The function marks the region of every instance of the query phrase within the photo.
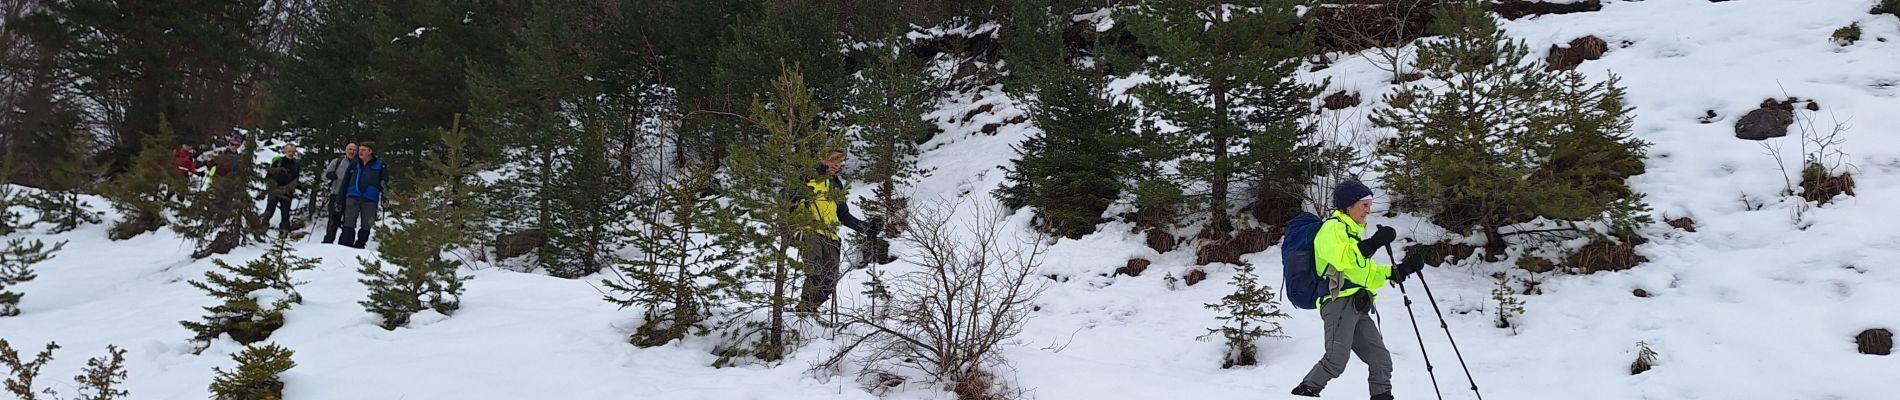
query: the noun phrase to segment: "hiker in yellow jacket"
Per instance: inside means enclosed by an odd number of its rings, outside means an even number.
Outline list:
[[[1393,362],[1372,316],[1375,293],[1389,280],[1400,282],[1422,269],[1422,258],[1411,254],[1396,267],[1381,265],[1369,256],[1391,243],[1397,234],[1391,227],[1379,227],[1370,238],[1361,239],[1372,204],[1370,189],[1358,181],[1345,181],[1335,188],[1333,201],[1334,211],[1332,217],[1325,221],[1314,239],[1315,266],[1328,283],[1328,294],[1321,298],[1319,307],[1324,324],[1325,353],[1291,394],[1316,398],[1325,385],[1343,372],[1352,353],[1368,365],[1371,400],[1391,400]]]
[[[836,290],[836,285],[841,276],[841,241],[836,228],[842,225],[858,232],[877,229],[851,214],[846,199],[849,190],[839,175],[847,154],[842,150],[829,150],[815,171],[817,175],[806,182],[812,193],[801,206],[810,211],[821,225],[817,232],[799,232],[798,239],[801,259],[813,271],[806,276],[800,301],[795,310],[801,312],[815,312],[820,304],[832,297]]]

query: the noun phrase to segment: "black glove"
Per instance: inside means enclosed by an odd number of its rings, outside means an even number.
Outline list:
[[[1373,305],[1373,296],[1370,294],[1362,290],[1349,298],[1354,309],[1361,312],[1365,312],[1372,309]]]
[[[1379,226],[1371,236],[1359,242],[1358,245],[1361,255],[1368,257],[1376,253],[1377,250],[1386,246],[1393,242],[1396,236],[1395,230],[1389,227],[1383,226]]]
[[[875,236],[882,236],[884,226],[882,218],[874,217],[867,220],[866,225],[866,233]]]
[[[1403,283],[1408,276],[1419,273],[1424,266],[1423,253],[1413,253],[1408,255],[1400,264],[1393,267],[1393,271],[1389,280],[1399,283]]]

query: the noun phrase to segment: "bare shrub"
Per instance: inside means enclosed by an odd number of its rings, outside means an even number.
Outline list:
[[[1806,212],[1819,205],[1823,205],[1840,195],[1854,196],[1855,183],[1853,175],[1854,165],[1847,162],[1848,157],[1845,150],[1850,125],[1837,117],[1832,117],[1832,126],[1824,131],[1816,127],[1813,111],[1796,111],[1797,126],[1800,132],[1800,149],[1801,160],[1798,167],[1793,167],[1784,155],[1784,144],[1761,143],[1765,153],[1774,160],[1784,179],[1782,195],[1800,199],[1792,212],[1791,221],[1798,226],[1802,226]]]
[[[986,203],[964,210],[968,215],[958,216],[956,204],[946,202],[918,208],[900,241],[902,249],[900,260],[918,268],[890,278],[887,283],[891,296],[889,308],[854,307],[841,311],[843,322],[839,327],[843,347],[814,369],[836,369],[848,362],[862,367],[860,375],[884,377],[919,372],[957,394],[959,399],[1008,398],[1011,391],[995,374],[1004,365],[998,346],[1020,333],[1033,308],[1031,302],[1045,289],[1041,282],[1032,278],[1045,253],[1047,241],[1040,237],[1017,241],[1004,225],[1000,207]]]

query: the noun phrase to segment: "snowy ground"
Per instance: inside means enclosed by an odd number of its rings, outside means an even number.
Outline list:
[[[1725,1],[1607,1],[1601,12],[1537,17],[1504,25],[1536,50],[1592,33],[1613,44],[1608,55],[1579,68],[1599,78],[1612,69],[1631,92],[1639,137],[1653,142],[1647,173],[1631,180],[1662,218],[1694,217],[1699,232],[1689,234],[1658,224],[1646,231],[1653,241],[1637,249],[1651,261],[1628,272],[1543,277],[1543,294],[1530,296],[1518,333],[1491,327],[1490,274],[1507,266],[1465,264],[1425,272],[1480,386],[1490,399],[1892,399],[1900,395],[1900,359],[1856,354],[1851,336],[1867,328],[1900,329],[1900,272],[1884,261],[1900,257],[1900,233],[1887,206],[1900,200],[1900,18],[1869,15],[1867,0],[1751,0]],[[462,308],[453,318],[424,318],[407,328],[384,332],[356,302],[366,295],[355,274],[362,251],[311,243],[298,246],[303,256],[323,258],[321,269],[298,275],[305,300],[271,340],[294,350],[298,366],[286,375],[290,399],[869,399],[850,379],[817,379],[804,372],[831,344],[812,342],[782,365],[714,369],[703,342],[638,350],[623,340],[637,316],[605,302],[591,283],[494,269],[473,271]],[[1221,370],[1221,344],[1195,339],[1217,323],[1203,306],[1227,293],[1231,267],[1211,266],[1208,282],[1170,289],[1162,277],[1182,274],[1194,260],[1186,251],[1156,255],[1118,225],[1096,235],[1055,245],[1044,272],[1071,278],[1051,283],[1026,331],[1005,350],[1014,381],[1040,399],[1282,398],[1321,354],[1317,314],[1294,309],[1283,324],[1290,338],[1265,341],[1259,367]],[[97,225],[55,237],[25,236],[70,241],[59,257],[38,267],[40,279],[21,285],[23,315],[0,319],[0,336],[29,351],[50,340],[64,345],[40,382],[71,392],[69,377],[111,343],[129,349],[130,389],[135,399],[203,399],[213,366],[229,368],[236,345],[225,343],[193,356],[180,321],[197,319],[213,301],[186,284],[213,265],[187,261],[188,246],[168,231],[113,243]],[[1795,229],[1792,203],[1780,200],[1782,173],[1757,144],[1732,138],[1732,122],[1764,99],[1784,93],[1822,103],[1821,117],[1850,121],[1849,161],[1856,166],[1857,194],[1808,212],[1806,229]],[[934,171],[913,190],[917,199],[988,199],[1015,144],[1034,132],[1023,126],[1006,126],[993,136],[975,132],[1022,112],[991,88],[946,101],[932,116],[949,132],[928,143],[921,162]],[[1395,382],[1400,399],[1431,399],[1431,382],[1397,290],[1388,290],[1378,302],[1393,323],[1383,329],[1398,366]],[[1415,284],[1423,335],[1447,398],[1472,398],[1444,336]],[[1340,112],[1357,116],[1375,104],[1386,77],[1365,58],[1348,57],[1313,77],[1332,77],[1334,87],[1360,91],[1369,104]],[[1365,371],[1357,361],[1326,392],[1328,398],[1366,398]],[[1626,372],[1639,340],[1662,354],[1657,369],[1634,377]],[[1845,48],[1827,42],[1830,32],[1859,21],[1864,40]],[[1141,277],[1108,277],[1132,256],[1156,261]],[[920,385],[893,395],[904,400],[951,397]],[[1405,216],[1384,221],[1406,234],[1434,231]],[[1277,250],[1247,256],[1255,265],[1278,266]],[[247,248],[222,258],[239,262],[256,257],[262,249]],[[967,122],[963,115],[984,103],[997,106]],[[1695,121],[1709,109],[1721,116],[1711,125]],[[865,276],[854,272],[840,286],[855,287]],[[1648,299],[1630,295],[1637,287],[1654,294]],[[1007,221],[1024,227],[1024,214]]]

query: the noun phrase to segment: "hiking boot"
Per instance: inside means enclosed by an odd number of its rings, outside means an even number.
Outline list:
[[[1313,397],[1319,397],[1320,390],[1304,384],[1302,384],[1292,390],[1291,394],[1298,396]]]
[[[1389,393],[1384,393],[1371,396],[1370,400],[1393,400],[1393,396]]]

